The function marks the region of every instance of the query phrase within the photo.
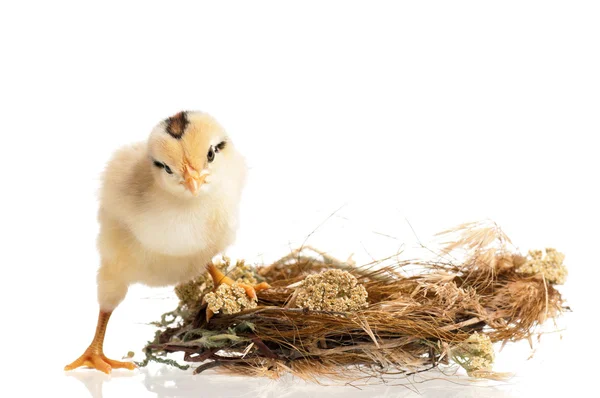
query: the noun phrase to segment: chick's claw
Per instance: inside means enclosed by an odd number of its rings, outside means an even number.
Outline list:
[[[247,284],[241,283],[236,283],[236,285],[244,289],[248,297],[253,300],[256,300],[257,298],[256,292],[253,286]]]
[[[241,287],[245,290],[247,295],[252,299],[257,299],[256,291],[264,290],[270,288],[269,284],[265,282],[260,283],[254,286],[242,283],[236,283],[237,285]]]
[[[121,368],[133,370],[137,367],[133,362],[123,362],[110,359],[106,357],[103,353],[92,350],[86,350],[86,352],[76,360],[64,368],[65,371],[69,371],[83,366],[96,369],[110,375],[111,370]]]

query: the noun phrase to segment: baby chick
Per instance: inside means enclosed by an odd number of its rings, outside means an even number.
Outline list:
[[[110,315],[125,297],[130,284],[141,283],[150,286],[167,286],[182,283],[199,275],[207,267],[217,286],[221,283],[234,284],[232,280],[221,273],[211,262],[213,257],[221,253],[234,241],[238,224],[238,209],[247,171],[244,158],[236,149],[224,130],[209,114],[198,112],[180,112],[156,125],[147,140],[118,150],[108,164],[103,176],[98,217],[100,228],[97,244],[101,259],[97,277],[99,315],[95,336],[84,354],[64,369],[70,370],[83,366],[89,366],[109,374],[112,368],[135,369],[135,364],[108,359],[103,353],[103,340]],[[237,284],[243,287],[252,298],[256,297],[255,288],[249,285]]]

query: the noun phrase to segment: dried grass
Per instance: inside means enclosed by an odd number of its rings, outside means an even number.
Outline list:
[[[236,374],[275,377],[291,373],[304,379],[316,381],[320,376],[344,380],[364,376],[420,372],[448,362],[453,357],[457,363],[489,363],[465,356],[464,343],[482,335],[492,343],[529,339],[538,325],[559,315],[564,309],[561,294],[541,273],[526,273],[518,271],[528,261],[527,257],[515,252],[508,237],[493,223],[469,223],[438,234],[443,240],[439,258],[434,261],[417,260],[397,261],[393,257],[362,266],[340,261],[309,247],[295,251],[271,265],[258,267],[255,272],[256,279],[267,281],[273,288],[258,292],[258,307],[233,314],[218,314],[206,323],[206,305],[200,300],[209,290],[204,279],[196,280],[196,286],[179,286],[178,292],[192,292],[193,301],[180,294],[180,307],[170,315],[178,316],[175,322],[161,322],[164,327],[145,349],[149,359],[172,352],[184,352],[186,362],[204,362],[196,370],[196,374],[212,367]],[[318,311],[295,307],[294,294],[306,277],[330,269],[340,269],[351,273],[368,292],[367,308],[347,312]],[[480,369],[467,369],[472,376],[497,377],[488,368]],[[249,268],[242,263],[241,268],[247,273]],[[457,352],[462,352],[460,361],[456,360]]]

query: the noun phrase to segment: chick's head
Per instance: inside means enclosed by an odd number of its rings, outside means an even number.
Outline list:
[[[153,128],[148,141],[149,167],[153,168],[153,175],[159,186],[174,195],[184,198],[194,198],[225,189],[232,184],[239,186],[245,180],[245,163],[224,130],[214,118],[207,114],[200,112],[182,111],[162,121]]]

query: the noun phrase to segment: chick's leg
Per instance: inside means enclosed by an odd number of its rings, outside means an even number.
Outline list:
[[[103,343],[107,325],[112,312],[106,312],[101,310],[99,313],[98,321],[95,335],[93,341],[83,354],[76,360],[64,368],[66,371],[75,369],[82,366],[94,368],[108,374],[115,368],[124,368],[132,370],[137,366],[130,362],[124,362],[108,359],[103,353]]]

